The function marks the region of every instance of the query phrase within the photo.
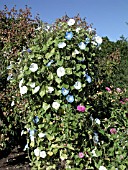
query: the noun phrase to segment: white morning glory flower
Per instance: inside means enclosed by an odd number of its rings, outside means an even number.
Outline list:
[[[41,151],[40,153],[40,157],[43,158],[47,157],[46,156],[46,152],[45,151]]]
[[[67,23],[70,27],[71,26],[75,24],[75,20],[73,19],[69,19]]]
[[[26,86],[22,86],[21,88],[20,86],[20,91],[21,95],[27,93],[28,88]]]
[[[38,86],[33,89],[33,94],[37,93],[39,91],[40,87],[41,86]]]
[[[77,81],[76,83],[75,81],[74,88],[78,90],[81,88],[81,82]]]
[[[102,166],[101,167],[100,165],[99,170],[107,170],[106,167]]]
[[[12,101],[11,106],[14,106],[15,105],[14,101]]]
[[[41,132],[38,134],[39,138],[42,138],[46,136],[46,134]]]
[[[103,43],[102,42],[102,38],[100,36],[96,36],[95,39],[95,41],[99,44]]]
[[[37,71],[38,67],[39,66],[35,63],[32,63],[29,68],[31,71],[32,72],[33,72]]]
[[[78,45],[81,50],[83,50],[87,47],[86,46],[84,42],[80,42]]]
[[[61,42],[58,44],[58,48],[63,48],[67,45],[66,44],[65,42]]]
[[[30,85],[31,88],[34,88],[35,86],[35,82],[32,82]]]
[[[76,49],[75,48],[74,54],[79,54],[80,52]]]
[[[53,87],[48,87],[48,91],[46,92],[51,93],[55,90],[54,89]]]
[[[57,102],[53,102],[52,105],[53,108],[57,110],[59,109],[60,105],[61,104]]]
[[[79,26],[77,29],[76,27],[76,31],[78,34],[81,29]]]
[[[97,117],[95,120],[96,123],[100,125],[100,121]]]
[[[34,151],[35,156],[38,156],[36,157],[40,156],[40,151],[37,147]]]
[[[60,77],[64,76],[65,74],[65,69],[63,67],[59,67],[57,70],[57,76]]]

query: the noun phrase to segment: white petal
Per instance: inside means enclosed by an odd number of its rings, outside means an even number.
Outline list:
[[[40,156],[40,151],[37,147],[34,151],[35,156]]]
[[[57,110],[59,109],[60,105],[58,102],[53,102],[52,105],[53,108]]]
[[[33,72],[37,71],[38,67],[39,66],[35,63],[32,63],[29,68],[31,71],[32,72]]]
[[[34,91],[33,89],[33,94],[37,93],[39,91],[40,87],[41,86],[36,86],[38,87],[35,87]]]
[[[20,87],[20,91],[21,95],[27,93],[27,89],[28,90],[26,86],[22,86],[24,87]]]
[[[70,27],[71,26],[75,24],[75,20],[73,19],[69,19],[67,23]]]
[[[14,104],[14,101],[12,101],[11,106],[14,106],[15,102]]]
[[[44,133],[40,133],[38,134],[39,138],[42,138],[46,136],[46,134]]]
[[[65,74],[65,69],[63,67],[59,67],[57,70],[57,76],[60,77],[64,76]]]
[[[40,157],[43,158],[47,157],[46,156],[46,152],[45,151],[41,151],[40,153]]]
[[[34,88],[35,86],[35,82],[32,82],[30,85],[31,88]]]

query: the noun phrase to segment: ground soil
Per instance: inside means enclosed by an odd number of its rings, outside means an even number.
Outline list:
[[[0,154],[0,170],[17,170],[15,169],[20,170],[29,170],[31,169],[29,165],[29,161],[27,157],[27,154],[19,149],[18,148],[18,147],[14,149],[11,152],[7,151],[1,151]]]

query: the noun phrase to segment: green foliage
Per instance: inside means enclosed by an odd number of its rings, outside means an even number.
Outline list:
[[[8,79],[7,89],[9,90],[7,96],[4,95],[8,101],[5,106],[5,102],[1,103],[3,119],[1,119],[2,143],[1,147],[9,147],[12,139],[17,136],[18,144],[25,135],[26,141],[24,150],[28,150],[28,156],[31,162],[32,169],[44,169],[48,170],[57,169],[95,169],[104,170],[108,169],[112,170],[121,169],[127,169],[127,151],[128,147],[127,143],[128,125],[127,114],[128,100],[126,95],[127,89],[120,88],[111,81],[116,77],[118,66],[122,69],[121,61],[123,62],[122,58],[127,54],[124,47],[127,43],[123,41],[111,42],[106,38],[103,39],[96,35],[96,31],[78,16],[71,19],[65,15],[62,19],[58,19],[53,25],[49,26],[41,23],[39,28],[34,29],[31,23],[33,29],[32,40],[27,37],[26,33],[23,33],[25,39],[24,43],[15,33],[15,43],[17,43],[17,51],[15,57],[11,58],[11,62],[5,71],[9,75],[10,72],[13,76]],[[11,56],[10,50],[14,48],[12,42],[6,42],[2,49],[2,54],[6,54],[10,57],[5,59],[6,63]],[[12,22],[19,24],[23,21],[12,18],[11,20],[6,18],[9,24]]]

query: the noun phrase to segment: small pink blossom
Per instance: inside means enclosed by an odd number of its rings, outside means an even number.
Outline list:
[[[116,90],[119,94],[120,93],[123,91],[119,88],[116,88]]]
[[[118,131],[114,128],[111,128],[110,131],[111,134],[116,134],[117,132]]]
[[[78,154],[79,158],[83,158],[84,157],[84,153],[83,152],[79,152],[79,156]]]
[[[125,101],[128,101],[128,98],[125,98]]]
[[[120,102],[121,104],[125,104],[125,102],[121,100]]]
[[[111,89],[108,87],[104,88],[109,92],[111,92]]]
[[[86,110],[85,106],[79,105],[78,104],[77,109],[78,111],[83,112]]]

